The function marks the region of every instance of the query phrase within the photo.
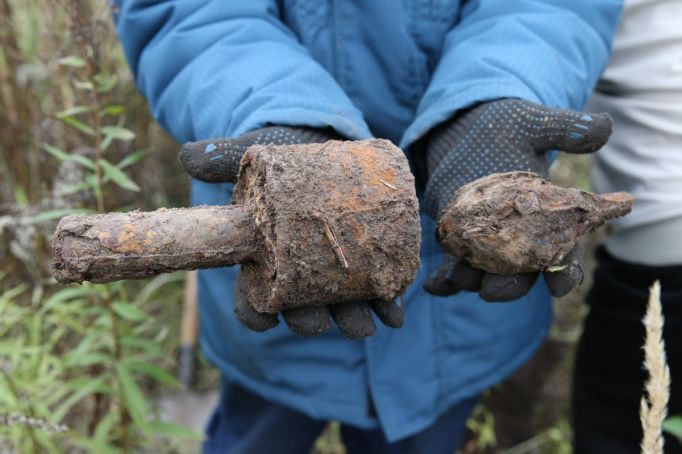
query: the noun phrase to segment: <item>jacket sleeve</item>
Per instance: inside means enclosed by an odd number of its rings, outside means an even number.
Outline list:
[[[354,139],[369,138],[371,134],[359,111],[326,70],[315,61],[287,27],[281,22],[276,0],[116,0],[114,15],[117,30],[126,55],[140,89],[147,98],[155,118],[179,141],[197,140],[221,136],[232,136],[270,124],[319,127],[331,126],[344,136]]]
[[[420,102],[415,120],[406,131],[401,142],[402,147],[409,146],[438,124],[449,119],[459,110],[479,102],[508,97],[520,98],[558,108],[582,109],[586,102],[608,60],[611,42],[617,26],[622,6],[622,0],[468,0],[463,6],[459,21],[446,36],[441,57],[429,86]]]

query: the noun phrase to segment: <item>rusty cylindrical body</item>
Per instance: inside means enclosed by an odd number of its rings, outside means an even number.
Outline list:
[[[241,263],[249,301],[257,311],[274,313],[284,309],[313,304],[323,305],[347,301],[374,299],[389,300],[403,293],[415,277],[419,265],[420,225],[413,177],[403,153],[387,140],[332,142],[324,144],[274,146],[252,146],[243,157],[232,207],[205,207],[87,216],[77,215],[64,218],[59,224],[53,240],[55,277],[62,282],[103,282],[126,278],[138,278],[175,270],[223,266]]]
[[[414,279],[419,265],[420,227],[414,181],[404,154],[388,140],[353,141],[330,141],[325,144],[295,145],[285,148],[267,145],[251,147],[242,161],[238,183],[234,193],[234,202],[244,204],[251,200],[255,203],[255,222],[262,237],[262,253],[259,260],[243,262],[242,269],[249,301],[259,311],[274,312],[284,307],[296,307],[308,304],[375,299],[389,300],[402,293]]]

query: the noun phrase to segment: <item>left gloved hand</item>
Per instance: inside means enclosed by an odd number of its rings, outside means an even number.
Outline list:
[[[460,187],[467,183],[493,173],[513,171],[531,171],[547,176],[549,167],[546,152],[555,149],[578,154],[595,152],[605,144],[611,134],[612,120],[608,114],[590,114],[549,108],[518,99],[502,99],[481,104],[458,115],[452,120],[441,125],[431,133],[427,149],[428,182],[425,193],[425,209],[430,214],[437,218]],[[492,274],[474,268],[465,261],[446,254],[443,265],[428,279],[424,287],[427,292],[441,296],[452,295],[461,290],[477,291],[485,301],[512,301],[528,293],[539,276],[539,272],[509,275]],[[563,296],[582,281],[583,273],[580,251],[576,248],[566,259],[564,268],[559,271],[544,273],[546,283],[554,296]]]
[[[201,181],[213,183],[229,182],[236,183],[241,159],[250,145],[260,144],[289,145],[294,144],[321,143],[331,140],[343,140],[331,129],[321,129],[305,127],[270,126],[252,131],[234,138],[214,139],[185,144],[180,154],[181,165],[189,175]],[[374,335],[377,329],[372,316],[373,312],[385,326],[397,328],[403,325],[404,315],[402,306],[396,302],[375,300],[373,301],[354,301],[324,306],[307,306],[282,311],[282,316],[290,330],[301,336],[311,336],[321,334],[332,326],[331,319],[346,337],[353,339],[360,339]],[[264,331],[274,327],[279,323],[277,314],[259,313],[248,303],[242,282],[240,273],[237,278],[235,293],[235,315],[242,324],[254,331]]]

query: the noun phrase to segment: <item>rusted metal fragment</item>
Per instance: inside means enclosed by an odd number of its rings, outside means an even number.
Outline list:
[[[510,172],[490,175],[470,183],[460,188],[440,219],[437,229],[437,236],[445,250],[468,261],[475,267],[492,273],[507,274],[531,272],[561,265],[565,257],[575,246],[578,238],[604,224],[607,220],[625,215],[631,211],[635,199],[629,194],[624,192],[599,195],[577,189],[557,187],[546,180],[540,175],[529,172]]]
[[[248,301],[257,311],[275,313],[288,308],[362,300],[390,300],[403,293],[414,279],[418,270],[421,232],[413,177],[403,152],[384,139],[353,142],[332,141],[322,144],[250,147],[242,160],[239,180],[231,207],[205,207],[85,216],[69,216],[61,221],[54,236],[54,275],[61,282],[105,282],[118,279],[146,277],[167,271],[223,266],[241,263]]]

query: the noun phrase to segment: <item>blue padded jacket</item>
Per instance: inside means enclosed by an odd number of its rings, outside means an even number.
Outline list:
[[[387,137],[405,150],[433,127],[473,103],[505,97],[517,97],[555,107],[581,109],[606,63],[622,0],[119,0],[115,2],[117,30],[140,89],[148,99],[155,117],[179,142],[237,135],[269,124],[332,127],[348,139]],[[511,304],[489,305],[467,292],[445,299],[426,294],[420,286],[441,261],[441,251],[434,239],[434,220],[423,214],[422,266],[417,279],[403,299],[407,317],[403,328],[394,330],[379,325],[378,334],[363,341],[346,340],[336,329],[315,338],[298,338],[283,325],[264,333],[252,333],[237,322],[233,314],[234,268],[200,271],[201,342],[205,354],[227,378],[270,400],[283,404],[318,418],[339,420],[360,427],[381,427],[392,442],[429,427],[444,410],[498,382],[527,360],[546,334],[551,318],[550,297],[542,282],[527,296]],[[193,204],[224,204],[230,200],[231,186],[193,183]]]

